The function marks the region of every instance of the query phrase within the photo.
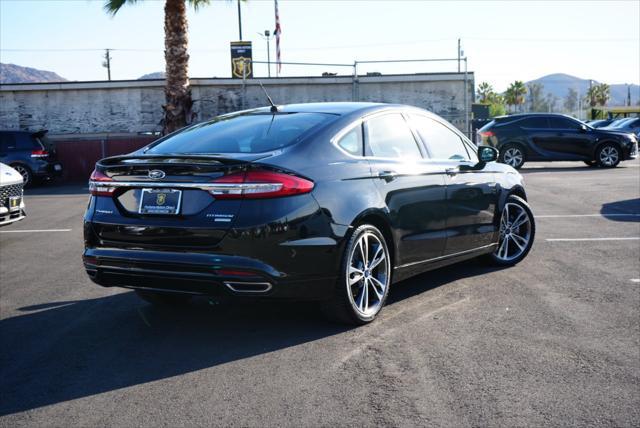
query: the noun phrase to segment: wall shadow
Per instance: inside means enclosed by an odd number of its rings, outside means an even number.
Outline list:
[[[204,298],[198,298],[181,308],[160,309],[144,303],[131,291],[103,297],[76,301],[43,302],[18,309],[19,315],[0,320],[0,393],[0,415],[10,414],[183,374],[317,340],[348,331],[350,327],[324,321],[316,304],[284,302],[230,302],[215,304]],[[388,301],[389,305],[399,304],[406,299],[460,278],[480,275],[493,270],[474,260],[424,274],[394,285]]]

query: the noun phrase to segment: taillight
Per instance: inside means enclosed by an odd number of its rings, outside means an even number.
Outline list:
[[[219,185],[211,189],[210,193],[218,199],[252,199],[273,198],[289,196],[307,193],[313,189],[314,183],[308,180],[292,175],[284,173],[261,170],[255,170],[230,174],[214,180],[213,183]]]
[[[495,136],[495,133],[491,131],[483,131],[485,132],[480,132],[480,134],[482,137],[487,138]]]
[[[100,183],[111,182],[114,180],[99,171],[94,170],[90,177],[89,182],[89,190],[91,195],[98,196],[111,196],[116,188],[102,185]]]
[[[38,150],[33,150],[31,153],[31,157],[34,158],[45,158],[49,156],[49,154],[47,150],[43,150],[42,149]]]

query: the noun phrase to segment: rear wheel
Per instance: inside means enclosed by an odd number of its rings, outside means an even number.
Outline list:
[[[535,223],[532,211],[526,201],[517,196],[513,195],[508,198],[501,214],[500,225],[500,235],[498,245],[496,249],[490,256],[494,264],[504,266],[508,266],[515,265],[526,257],[531,248],[534,241],[535,233]]]
[[[621,153],[619,148],[617,145],[610,143],[606,143],[600,147],[597,151],[596,156],[596,161],[601,167],[610,168],[617,166],[620,161],[621,157]]]
[[[506,164],[511,166],[516,169],[520,169],[524,165],[525,161],[525,155],[523,150],[520,146],[513,144],[507,144],[500,150],[499,161]]]
[[[25,166],[21,164],[15,164],[10,166],[17,171],[19,173],[20,173],[23,179],[24,187],[28,187],[32,185],[33,183],[33,175],[29,167]]]
[[[159,292],[145,290],[136,289],[135,292],[140,298],[154,305],[163,306],[174,306],[186,304],[190,299],[191,296],[177,293]]]
[[[384,237],[377,227],[367,224],[357,227],[346,246],[341,269],[341,274],[331,299],[323,303],[322,308],[326,316],[331,320],[354,325],[361,325],[373,321],[381,310],[388,296],[391,276],[391,261],[388,248]]]

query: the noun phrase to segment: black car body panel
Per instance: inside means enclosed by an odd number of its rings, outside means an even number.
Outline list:
[[[557,114],[534,114],[520,114],[496,118],[478,131],[477,144],[490,145],[500,150],[506,145],[517,145],[523,149],[527,161],[590,161],[595,158],[598,148],[604,143],[614,143],[621,148],[622,160],[634,159],[637,155],[637,139],[628,133],[620,132],[603,128],[593,128],[579,121],[568,116]]]
[[[277,148],[267,153],[158,154],[153,152],[154,143],[130,155],[101,160],[95,168],[115,191],[109,196],[92,196],[84,220],[85,245],[84,265],[91,278],[100,285],[165,290],[201,294],[226,294],[299,299],[326,299],[334,287],[342,261],[345,245],[355,226],[365,221],[378,227],[386,237],[393,258],[393,282],[439,266],[493,251],[498,241],[498,216],[509,194],[526,197],[521,176],[513,168],[495,162],[478,163],[474,145],[453,128],[450,132],[460,138],[460,148],[469,154],[463,159],[431,159],[429,149],[411,118],[415,115],[449,125],[438,117],[420,109],[397,105],[358,103],[322,103],[282,106],[277,114],[313,112],[333,115],[296,143]],[[259,199],[223,199],[207,193],[211,182],[238,171],[282,174],[314,183],[311,191],[290,196]],[[406,121],[407,133],[413,136],[419,155],[412,159],[387,158],[372,156],[367,127],[372,119],[390,114]],[[172,187],[183,191],[183,209],[178,215],[168,216],[139,214],[140,191],[147,186]],[[234,291],[231,283],[269,284],[263,290],[250,292]],[[339,143],[346,134],[355,135],[349,153]],[[162,170],[163,179],[153,179],[148,176],[155,170]],[[242,114],[267,114],[269,109],[258,109]]]

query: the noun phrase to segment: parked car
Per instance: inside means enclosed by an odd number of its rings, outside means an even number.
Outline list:
[[[582,161],[591,166],[616,167],[620,161],[637,158],[638,144],[636,137],[616,130],[606,129],[596,129],[571,117],[559,114],[517,114],[517,115],[497,117],[478,131],[476,141],[480,144],[496,147],[500,152],[499,161],[518,169],[522,167],[526,161]]]
[[[593,120],[586,122],[587,124],[593,128],[600,128],[605,127],[611,124],[616,119],[599,119],[597,120]]]
[[[624,120],[622,120],[616,123],[601,129],[628,133],[633,134],[637,137],[640,137],[640,118],[627,118]]]
[[[230,295],[285,299],[319,300],[328,318],[359,325],[373,320],[385,304],[391,284],[425,271],[478,256],[485,256],[496,265],[511,266],[525,258],[534,240],[535,226],[521,177],[512,167],[496,163],[497,151],[492,147],[477,147],[445,120],[424,110],[405,106],[367,103],[318,103],[280,106],[274,111],[262,108],[222,116],[184,129],[128,155],[107,158],[98,162],[90,180],[91,196],[84,222],[84,265],[90,278],[99,285],[127,287],[153,303],[174,303],[192,295],[226,293]]]
[[[61,175],[63,170],[61,163],[57,161],[55,145],[50,141],[46,137],[47,130],[37,132],[17,131],[0,131],[0,161],[12,167],[22,175],[25,187],[31,186],[37,181],[49,180]]]
[[[0,163],[0,226],[2,226],[24,219],[26,215],[23,197],[23,179],[20,173],[7,165]]]

